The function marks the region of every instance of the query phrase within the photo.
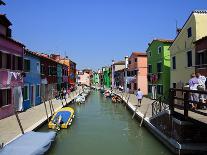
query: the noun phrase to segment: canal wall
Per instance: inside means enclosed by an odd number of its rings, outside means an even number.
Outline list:
[[[115,91],[115,94],[122,98],[127,107],[130,111],[131,112],[135,115],[136,119],[138,119],[140,122],[143,118],[143,123],[142,125],[149,131],[160,141],[173,152],[177,154],[179,149],[175,149],[180,147],[179,146],[173,139],[169,140],[167,136],[166,136],[161,132],[152,124],[151,124],[150,120],[152,117],[152,112],[151,105],[148,104],[152,104],[153,100],[147,100],[146,102],[146,98],[143,98],[142,105],[141,107],[137,108],[136,108],[137,102],[136,98],[134,94],[131,94],[134,98],[130,100],[127,96],[127,93],[122,93],[120,94],[119,92]],[[147,113],[144,118],[144,113],[146,113],[147,111]],[[149,109],[146,107],[150,106],[150,108]],[[136,113],[135,111],[136,110]]]
[[[152,116],[152,108],[146,108],[149,107],[147,106],[152,107],[153,100],[148,100],[145,98],[143,98],[143,102],[141,107],[137,108],[136,109],[137,102],[136,96],[133,94],[131,94],[132,98],[130,100],[129,98],[129,94],[120,92],[116,90],[112,92],[114,93],[123,99],[123,103],[124,102],[126,106],[135,117],[140,121],[143,119],[143,126],[150,132],[171,151],[176,154],[196,154],[200,153],[201,154],[205,154],[207,149],[206,146],[207,146],[205,143],[201,144],[187,143],[179,143],[177,140],[166,135],[162,132],[154,125],[152,124],[152,120],[155,119],[157,119],[157,117],[163,118],[163,120],[165,116],[163,115],[170,115],[170,111],[169,110],[161,112],[156,116]],[[168,133],[173,134],[171,130],[170,130],[166,132],[170,132]],[[144,117],[144,115],[146,112],[146,117]],[[168,122],[163,122],[164,124]],[[136,110],[136,113],[134,113],[135,111]],[[164,129],[167,130],[169,129]],[[177,131],[172,131],[175,132]]]
[[[23,128],[24,132],[28,132],[34,130],[35,130],[41,126],[42,124],[47,122],[47,118],[44,104],[43,103],[39,105],[31,108],[24,112],[18,113],[19,119]],[[0,143],[4,143],[5,146],[17,138],[22,135],[19,125],[15,116],[16,115],[14,115],[1,120],[0,121],[0,130],[1,128],[0,137]],[[82,89],[81,87],[77,87],[79,88],[75,91],[70,93],[70,94],[66,100],[67,101],[53,99],[52,102],[53,107],[55,112],[62,108],[64,106],[65,106],[73,100],[77,96],[81,93],[82,93]],[[51,117],[53,113],[51,113],[49,101],[45,102],[45,103],[48,114],[48,117]]]

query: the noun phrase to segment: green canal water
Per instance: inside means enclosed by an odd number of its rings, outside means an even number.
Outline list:
[[[172,153],[166,148],[156,139],[143,127],[139,128],[139,124],[136,120],[132,120],[131,115],[128,110],[125,109],[123,105],[119,104],[116,105],[111,102],[111,100],[106,98],[97,91],[92,91],[85,104],[79,105],[74,104],[70,105],[75,109],[76,116],[71,126],[67,129],[63,129],[57,133],[56,141],[55,141],[47,154],[50,155],[171,155]],[[47,125],[46,125],[39,129],[39,131],[48,131]]]

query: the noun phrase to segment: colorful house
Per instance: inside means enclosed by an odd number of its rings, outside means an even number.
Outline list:
[[[152,99],[156,99],[159,96],[165,95],[167,98],[169,90],[170,86],[170,53],[169,48],[171,45],[173,41],[173,40],[158,39],[154,39],[149,45],[148,50],[147,48],[148,67],[148,94]]]
[[[25,74],[24,79],[23,100],[24,98],[23,106],[23,110],[29,109],[29,108],[40,104],[41,102],[40,90],[41,82],[40,65],[40,60],[38,56],[35,53],[28,50],[25,50],[24,63],[24,72]]]
[[[62,67],[64,66],[59,62],[60,58],[60,55],[52,54],[51,53],[50,58],[57,62],[57,91],[61,91],[62,87],[63,79],[63,72],[62,74],[63,70]]]
[[[96,72],[94,72],[93,75],[93,85],[98,86],[99,86],[100,83],[98,82],[100,81],[99,78],[99,74]]]
[[[109,67],[104,67],[102,68],[103,74],[103,82],[104,88],[111,88],[111,68]]]
[[[194,42],[202,38],[203,37],[207,36],[207,30],[206,32],[207,24],[207,11],[203,10],[205,11],[193,11],[176,37],[170,48],[171,62],[171,87],[181,88],[187,84],[189,80],[192,73],[195,72],[195,65],[196,67],[195,60],[196,60],[195,55],[195,46]]]
[[[7,117],[13,114],[14,112],[14,106],[15,106],[17,110],[21,111],[22,109],[22,100],[23,74],[23,65],[24,45],[18,42],[11,38],[11,30],[9,27],[12,25],[5,15],[0,14],[0,76],[1,74],[0,81],[0,119]]]
[[[68,71],[67,76],[68,74],[68,80],[67,89],[71,87],[74,87],[76,80],[76,63],[72,61],[66,57],[67,58],[61,58],[60,56],[59,61],[59,62],[67,66],[68,67]]]
[[[132,93],[134,93],[139,88],[140,88],[144,95],[148,94],[147,83],[147,54],[142,52],[132,52],[131,56],[129,57],[128,62],[127,79],[126,78],[127,82],[128,91]]]
[[[196,65],[195,69],[196,67],[196,72],[199,73],[204,76],[207,77],[207,36],[204,37],[194,42],[195,46],[196,55],[195,56],[195,61]]]
[[[86,72],[82,71],[77,71],[77,82],[80,86],[81,85],[91,86],[90,79],[90,74]]]
[[[112,83],[112,86],[116,88],[120,87],[118,86],[124,87],[124,73],[125,65],[125,61],[116,61],[118,62],[114,62],[112,65],[112,74],[113,72],[112,77],[112,81],[115,83]]]

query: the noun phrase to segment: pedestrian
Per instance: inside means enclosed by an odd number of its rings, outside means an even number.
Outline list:
[[[191,78],[188,83],[189,83],[189,86],[190,90],[197,90],[198,85],[199,83],[197,78],[196,77],[195,73],[192,73],[191,76]],[[191,92],[190,95],[190,100],[192,101],[191,106],[192,104],[192,109],[196,109],[197,107],[197,103],[194,103],[199,101],[199,99],[198,94],[196,93]]]
[[[198,84],[197,89],[201,91],[205,91],[207,89],[205,87],[206,77],[201,75],[200,73],[196,73],[196,76],[198,80]],[[203,104],[204,102],[206,97],[207,96],[203,94],[199,94],[199,101],[200,99]]]
[[[141,90],[139,89],[141,88],[139,88],[136,94],[136,96],[138,100],[138,105],[140,108],[141,104],[143,98],[143,94]]]

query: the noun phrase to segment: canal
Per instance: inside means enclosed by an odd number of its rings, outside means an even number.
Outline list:
[[[171,155],[172,153],[166,148],[154,137],[143,127],[140,128],[138,123],[136,120],[132,120],[131,115],[128,110],[125,109],[123,105],[119,104],[116,105],[111,102],[111,100],[106,98],[97,91],[92,91],[85,104],[78,105],[74,104],[70,105],[75,109],[76,116],[70,128],[59,131],[55,141],[47,154],[50,155],[64,155],[68,154],[75,155],[116,155],[151,155],[149,154],[158,155]],[[47,125],[46,125],[39,129],[39,131],[48,131]]]

